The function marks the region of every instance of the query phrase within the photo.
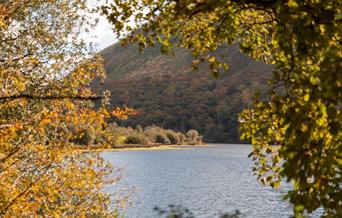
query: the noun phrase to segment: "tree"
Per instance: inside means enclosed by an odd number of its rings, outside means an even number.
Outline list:
[[[342,58],[341,40],[342,2],[338,0],[236,0],[135,0],[131,1],[113,0],[107,5],[103,5],[100,9],[112,23],[117,36],[122,38],[122,44],[137,43],[142,50],[146,47],[161,43],[161,52],[171,52],[174,47],[187,48],[197,59],[192,63],[195,68],[202,62],[209,62],[212,74],[216,76],[221,70],[228,67],[220,56],[214,56],[212,52],[223,46],[238,43],[242,51],[254,58],[275,66],[274,74],[267,99],[263,100],[256,97],[253,109],[244,110],[240,116],[242,137],[251,140],[254,149],[251,155],[255,163],[254,170],[261,181],[276,187],[284,180],[293,183],[293,189],[286,195],[294,206],[295,217],[300,217],[306,212],[311,213],[320,207],[324,208],[324,217],[340,217],[342,213],[341,169],[342,163],[342,116],[341,112],[342,88],[342,77],[341,68]]]
[[[106,107],[106,98],[92,94],[88,86],[89,82],[94,78],[103,74],[100,60],[82,41],[78,40],[77,26],[88,26],[92,23],[86,24],[85,17],[80,15],[86,9],[85,0],[53,0],[49,1],[37,0],[12,0],[8,1],[0,1],[0,154],[0,217],[63,217],[70,216],[91,217],[95,216],[106,217],[117,217],[119,204],[113,205],[112,196],[103,192],[103,187],[117,181],[118,171],[110,180],[108,176],[113,173],[113,168],[96,153],[87,153],[76,149],[70,145],[69,141],[77,136],[71,134],[71,128],[87,125],[92,128],[102,128],[106,126],[106,120],[112,115],[121,118],[126,118],[126,110],[117,109],[111,112]],[[99,110],[94,109],[93,101],[103,102]]]

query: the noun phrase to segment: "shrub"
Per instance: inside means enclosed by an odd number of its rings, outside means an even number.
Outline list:
[[[166,132],[166,136],[167,136],[170,142],[170,143],[175,145],[180,143],[180,140],[179,133],[177,133],[173,131],[170,130]]]
[[[134,135],[130,135],[125,138],[124,143],[129,144],[142,144],[144,145],[149,144],[149,141],[145,135],[141,134],[132,134]]]
[[[157,133],[156,136],[156,138],[155,142],[158,143],[167,144],[171,144],[170,140],[169,139],[166,135],[167,134],[161,133]]]
[[[135,128],[135,131],[139,133],[143,133],[144,131],[141,125],[137,125]]]
[[[148,127],[146,127],[144,131],[145,136],[152,142],[156,142],[156,135],[158,132],[156,129],[150,126]]]
[[[106,140],[105,139],[103,135],[104,134],[95,134],[93,142],[95,144],[104,144]]]
[[[151,126],[149,126],[145,128],[144,133],[147,138],[152,142],[157,143],[165,143],[163,142],[158,142],[157,137],[157,135],[160,134],[164,134],[165,130],[157,126],[153,125]],[[163,141],[165,140],[161,139],[163,137],[158,136],[159,137],[159,141]]]
[[[191,144],[201,144],[202,142],[202,136],[199,135],[198,131],[194,130],[190,129],[192,130],[189,130],[186,134],[187,139],[190,145]]]
[[[185,143],[186,139],[186,136],[182,133],[178,133],[179,143],[180,145]]]
[[[72,140],[72,143],[80,145],[87,145],[92,144],[95,137],[93,133],[92,133],[90,129],[86,128],[82,128],[76,131]]]
[[[126,128],[118,126],[116,123],[110,123],[103,132],[103,137],[105,138],[105,142],[110,146],[116,146],[116,145],[124,143],[124,142],[123,138],[127,135],[132,135],[134,131],[130,128]]]

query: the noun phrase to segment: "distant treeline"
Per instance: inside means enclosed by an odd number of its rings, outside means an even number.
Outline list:
[[[251,105],[252,99],[256,89],[263,94],[267,89],[267,84],[263,74],[256,74],[249,73],[243,78],[235,76],[231,76],[219,79],[215,79],[202,76],[174,80],[166,75],[156,78],[145,78],[134,81],[130,81],[130,87],[124,83],[106,84],[113,94],[112,103],[115,105],[123,105],[125,104],[138,110],[138,115],[134,117],[130,117],[127,121],[118,121],[119,125],[135,127],[139,125],[144,127],[155,124],[164,128],[177,130],[183,132],[193,129],[198,130],[208,142],[239,142],[238,117],[238,113]],[[253,82],[250,82],[252,76],[255,77]]]

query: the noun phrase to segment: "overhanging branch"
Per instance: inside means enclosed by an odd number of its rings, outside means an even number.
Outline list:
[[[17,94],[19,95],[1,96],[0,95],[0,100],[10,101],[23,98],[27,99],[38,100],[57,100],[61,99],[80,100],[89,100],[93,101],[100,100],[104,98],[104,96],[100,96],[96,95],[92,96],[88,96],[74,95],[76,96],[70,95],[61,96],[59,95],[45,95],[47,96],[39,95],[21,94]]]
[[[225,7],[226,3],[225,1],[209,0],[203,1],[196,3],[194,7],[192,9],[188,9],[184,6],[186,6],[186,1],[176,0],[175,0],[176,4],[176,10],[182,13],[180,14],[184,13],[188,15],[193,16],[201,12],[206,12],[215,10],[216,8]],[[231,2],[242,6],[246,6],[246,9],[251,8],[258,10],[269,10],[269,9],[273,10],[278,2],[278,0],[236,0]]]

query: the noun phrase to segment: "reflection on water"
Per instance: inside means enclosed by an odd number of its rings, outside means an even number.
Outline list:
[[[284,217],[290,217],[292,213],[289,203],[283,201],[284,188],[279,190],[274,190],[269,187],[261,186],[252,174],[251,167],[252,163],[247,157],[252,147],[248,145],[230,145],[219,145],[212,147],[197,147],[187,150],[161,150],[139,151],[115,152],[107,152],[102,155],[116,166],[124,166],[124,177],[119,186],[128,186],[137,188],[137,193],[132,196],[133,205],[126,212],[125,217],[132,218],[138,217],[147,218],[158,217],[158,214],[152,209],[156,206],[163,208],[167,207],[169,204],[180,205],[190,209],[197,217],[217,217],[221,214],[227,212],[232,212],[236,209],[240,210],[246,217],[275,217],[279,218]],[[114,191],[118,186],[110,187]]]

